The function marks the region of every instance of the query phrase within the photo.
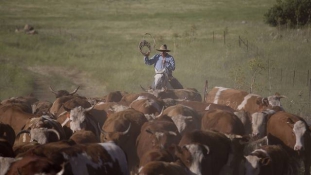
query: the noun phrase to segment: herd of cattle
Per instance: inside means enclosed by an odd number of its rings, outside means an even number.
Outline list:
[[[206,94],[202,95],[194,88],[157,90],[144,90],[139,93],[131,93],[120,91],[111,92],[102,98],[87,97],[77,94],[78,88],[71,93],[65,90],[50,90],[56,97],[53,102],[38,99],[31,95],[2,100],[0,107],[0,175],[121,175],[137,174],[142,175],[237,175],[241,174],[250,175],[284,175],[299,174],[310,175],[311,141],[310,128],[303,118],[288,112],[282,108],[280,100],[285,97],[277,93],[268,97],[263,97],[238,90],[221,87],[214,87]]]

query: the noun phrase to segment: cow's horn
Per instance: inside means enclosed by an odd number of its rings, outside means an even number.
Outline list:
[[[176,132],[171,131],[168,132],[170,135],[177,136]]]
[[[160,114],[156,116],[155,117],[155,118],[159,118],[163,113],[165,107],[163,106]]]
[[[74,91],[69,94],[72,95],[76,93],[80,87],[79,85]]]
[[[237,138],[242,138],[242,136],[241,135],[229,134],[225,134],[227,138],[229,138],[231,140]]]
[[[58,131],[55,129],[48,129],[45,131],[49,132],[53,132],[57,135],[58,139],[59,140],[60,140],[60,136]]]
[[[30,134],[30,131],[28,130],[23,130],[19,132],[16,136],[16,138],[19,137],[20,134],[26,133]]]
[[[57,92],[52,89],[50,85],[49,87],[50,91],[55,94],[57,94]]]
[[[98,127],[102,134],[106,135],[107,134],[109,133],[105,131],[100,127],[99,123],[97,123],[98,125]]]
[[[140,85],[140,86],[143,91],[147,92],[147,90]]]
[[[154,134],[155,133],[151,130],[150,129],[150,128],[146,129],[145,131],[150,134]]]
[[[96,106],[96,104],[90,107],[85,109],[85,112],[89,112],[90,111]]]
[[[65,111],[63,112],[57,116],[59,117],[67,113],[69,111]]]
[[[124,135],[128,133],[131,127],[131,123],[130,122],[128,129],[126,131],[119,133],[122,135]]]

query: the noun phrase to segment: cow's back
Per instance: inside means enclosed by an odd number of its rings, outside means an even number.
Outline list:
[[[212,110],[208,112],[202,117],[202,121],[201,128],[203,130],[214,130],[227,134],[231,134],[244,135],[245,133],[245,131],[244,126],[242,122],[237,116],[230,112],[219,110]]]

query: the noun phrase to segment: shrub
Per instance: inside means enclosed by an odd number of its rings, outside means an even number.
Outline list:
[[[303,26],[309,23],[310,23],[311,11],[311,0],[277,0],[277,2],[273,7],[269,9],[267,13],[264,14],[265,18],[265,22],[273,26],[288,24],[289,24],[290,27],[299,26]]]

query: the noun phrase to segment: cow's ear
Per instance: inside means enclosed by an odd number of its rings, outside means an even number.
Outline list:
[[[260,163],[264,166],[268,165],[270,163],[271,159],[267,157],[263,158],[260,160]]]
[[[145,131],[150,134],[154,134],[155,133],[151,130],[150,129],[150,128],[146,129]]]
[[[269,102],[268,98],[263,98],[263,103],[265,106],[269,106]]]
[[[262,106],[269,106],[269,103],[268,98],[266,98],[258,97],[256,101],[256,104]]]
[[[63,107],[65,111],[70,112],[72,110],[68,108],[63,105],[62,107]]]
[[[291,118],[287,118],[287,124],[291,126],[292,128],[295,123]]]

